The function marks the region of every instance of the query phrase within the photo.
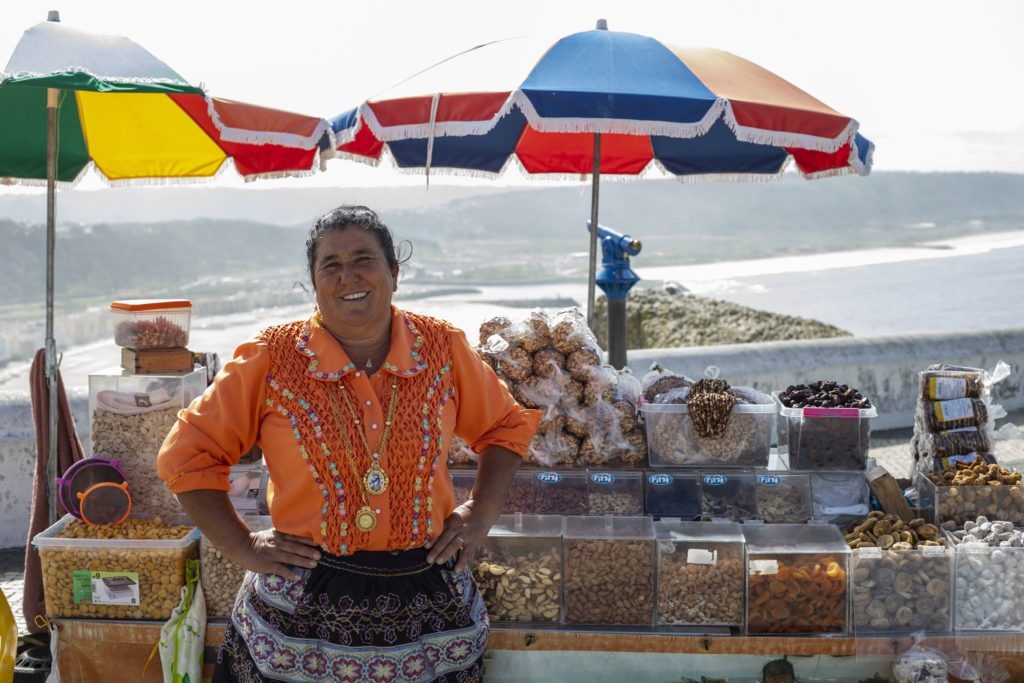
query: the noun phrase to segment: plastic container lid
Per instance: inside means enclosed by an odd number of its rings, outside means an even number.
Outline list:
[[[110,310],[115,310],[129,312],[143,312],[161,310],[187,308],[191,308],[192,304],[190,300],[180,299],[131,299],[127,300],[113,301],[110,306]]]
[[[793,408],[786,407],[781,403],[780,392],[772,392],[772,398],[776,401],[779,412],[783,417],[792,418],[872,418],[877,417],[877,411],[874,406],[864,409],[842,407],[828,408],[815,407]]]
[[[698,543],[722,542],[726,543],[744,543],[745,539],[741,525],[733,522],[695,522],[689,521],[664,520],[654,522],[654,527],[658,541]]]
[[[84,492],[77,494],[80,504],[81,519],[88,524],[94,525],[107,524],[116,525],[122,523],[128,516],[131,511],[132,503],[131,497],[128,491],[128,482],[117,484],[110,482],[105,482],[94,485]]]
[[[515,537],[531,538],[536,537],[558,537],[562,536],[563,518],[559,515],[516,514],[501,514],[490,529],[489,537],[500,537],[504,538]]]
[[[57,496],[62,508],[76,518],[82,519],[80,508],[80,496],[98,484],[107,483],[118,485],[126,481],[124,473],[120,466],[120,460],[97,457],[91,457],[77,461],[65,472],[64,476],[56,479],[58,490]]]

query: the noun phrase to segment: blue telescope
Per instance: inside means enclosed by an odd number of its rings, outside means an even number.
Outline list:
[[[641,279],[630,268],[630,256],[639,255],[642,246],[639,240],[627,235],[598,224],[597,229],[597,236],[601,243],[602,261],[595,275],[595,284],[603,290],[607,297],[608,327],[608,362],[617,369],[623,368],[626,364],[627,337],[626,324],[626,301],[630,288]],[[587,220],[587,231],[591,233],[591,222]]]

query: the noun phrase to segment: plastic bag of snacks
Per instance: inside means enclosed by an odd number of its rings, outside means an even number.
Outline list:
[[[946,656],[939,651],[921,644],[921,635],[916,635],[914,645],[896,658],[893,664],[893,677],[897,683],[949,683],[949,664]]]

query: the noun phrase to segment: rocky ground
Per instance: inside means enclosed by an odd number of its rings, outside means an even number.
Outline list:
[[[715,300],[686,293],[670,294],[655,290],[637,289],[630,292],[627,304],[628,349],[679,347],[852,336],[848,331],[814,320],[766,312],[728,302]],[[602,297],[596,303],[594,326],[601,346],[607,349],[607,301]]]

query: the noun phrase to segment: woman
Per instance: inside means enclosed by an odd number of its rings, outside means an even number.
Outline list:
[[[479,681],[488,630],[486,611],[466,566],[499,514],[511,480],[536,429],[539,413],[521,409],[491,370],[475,354],[463,334],[443,321],[398,310],[391,305],[400,268],[389,229],[365,206],[342,206],[317,219],[307,241],[307,260],[318,308],[310,319],[269,328],[237,350],[205,395],[181,414],[158,455],[158,471],[203,533],[229,558],[248,570],[220,651],[214,681],[314,680],[369,681]],[[262,447],[270,476],[268,499],[275,529],[253,534],[228,500],[228,470],[255,442]],[[478,474],[470,500],[457,506],[445,459],[453,434],[463,437],[479,454]]]

